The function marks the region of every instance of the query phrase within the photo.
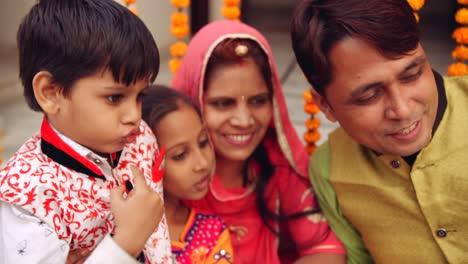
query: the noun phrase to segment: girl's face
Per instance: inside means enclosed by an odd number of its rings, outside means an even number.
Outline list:
[[[208,136],[199,116],[192,106],[180,103],[179,110],[169,113],[153,128],[157,137],[160,146],[166,148],[165,161],[165,174],[163,183],[165,194],[178,199],[197,200],[203,198],[207,192],[210,179],[215,160],[213,151],[209,142]]]
[[[206,124],[208,130],[217,155],[217,161],[219,165],[224,161],[244,161],[248,159],[264,137],[273,115],[271,95],[259,69],[252,59],[248,59],[239,64],[227,65],[214,69],[209,78],[203,100],[204,106],[204,116]]]

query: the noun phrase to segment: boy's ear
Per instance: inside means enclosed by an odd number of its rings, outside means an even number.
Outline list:
[[[47,71],[39,71],[34,77],[32,83],[34,95],[38,103],[41,107],[44,113],[49,114],[53,114],[58,112],[60,99],[62,95],[59,85],[53,83],[53,78],[51,73]]]
[[[332,122],[336,122],[337,121],[334,115],[332,107],[329,104],[325,97],[321,95],[313,89],[311,89],[311,93],[313,97],[315,102],[320,109],[324,114],[328,120]]]

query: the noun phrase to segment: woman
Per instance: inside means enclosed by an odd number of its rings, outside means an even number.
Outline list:
[[[318,211],[309,181],[305,179],[308,157],[289,119],[285,102],[269,45],[262,35],[253,28],[239,22],[229,21],[217,21],[202,28],[192,39],[182,65],[176,73],[172,86],[186,94],[200,105],[208,132],[216,154],[216,170],[210,185],[209,193],[201,201],[190,201],[190,206],[208,211],[222,217],[230,228],[236,263],[280,263],[279,244],[281,236],[281,245],[293,246],[298,254],[297,262],[312,263],[344,263],[345,251],[339,241],[329,228],[327,222]],[[287,237],[292,239],[290,244],[285,242]]]

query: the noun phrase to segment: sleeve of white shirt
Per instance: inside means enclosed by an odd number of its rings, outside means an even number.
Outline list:
[[[26,263],[30,264],[37,263],[65,263],[70,249],[67,242],[59,239],[53,228],[40,219],[21,208],[4,202],[0,202],[0,263]],[[93,251],[91,255],[86,261],[87,264],[108,263],[130,263],[140,263],[135,259],[122,250],[108,234],[98,245]]]

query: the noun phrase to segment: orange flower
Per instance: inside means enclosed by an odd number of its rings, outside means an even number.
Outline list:
[[[314,103],[314,100],[312,94],[310,90],[307,90],[303,93],[303,97],[307,104],[308,103]]]
[[[130,5],[135,3],[137,1],[135,0],[124,0],[124,2],[126,5]]]
[[[171,59],[169,62],[169,67],[172,73],[175,73],[179,67],[182,62],[182,60],[178,59]]]
[[[310,104],[308,103],[304,105],[304,111],[309,114],[313,114],[311,115],[318,113],[320,111],[317,105],[313,104]]]
[[[413,10],[416,11],[420,10],[423,6],[425,1],[423,0],[408,0],[408,2]]]
[[[132,7],[128,7],[128,8],[134,15],[138,16],[139,15],[138,11],[134,8]]]
[[[468,9],[466,8],[461,8],[456,12],[455,17],[455,19],[457,23],[464,25],[468,24]]]
[[[238,4],[242,1],[238,0],[223,0],[223,3],[227,6],[235,6],[240,5]]]
[[[312,145],[307,145],[305,148],[306,152],[310,155],[317,149],[317,145],[316,147],[315,144],[310,144]]]
[[[170,30],[172,34],[178,38],[182,38],[187,36],[189,33],[190,29],[188,25],[186,24],[182,25],[171,25],[171,26]]]
[[[185,54],[188,47],[186,43],[181,41],[178,41],[170,46],[170,54],[174,57],[181,57]]]
[[[453,63],[449,65],[447,73],[451,76],[460,76],[467,75],[468,73],[468,65],[462,62],[456,62],[458,63]]]
[[[310,130],[314,130],[318,129],[321,123],[321,120],[318,118],[309,118],[305,123],[307,129]]]
[[[468,0],[457,0],[458,3],[462,5],[467,5],[468,4]]]
[[[456,29],[455,29],[452,34],[452,38],[456,40],[457,43],[462,44],[468,44],[468,28],[464,27],[460,27]]]
[[[189,6],[190,4],[190,0],[171,0],[171,4],[176,7],[179,8],[184,8]]]
[[[468,65],[464,64],[466,63],[458,62],[459,63],[454,63],[448,66],[448,75],[451,76],[460,76],[467,75],[468,73]]]
[[[458,45],[452,52],[452,58],[458,60],[468,60],[468,47],[467,47],[464,45]]]
[[[417,22],[419,22],[420,18],[417,12],[413,12],[414,15]]]
[[[221,11],[223,16],[228,19],[239,19],[241,13],[239,7],[235,6],[224,6]]]
[[[180,25],[187,24],[188,20],[188,15],[182,12],[174,12],[171,17],[171,21],[173,25]]]
[[[308,131],[304,133],[304,140],[308,143],[313,143],[317,142],[320,138],[320,133],[316,130],[314,131]]]

